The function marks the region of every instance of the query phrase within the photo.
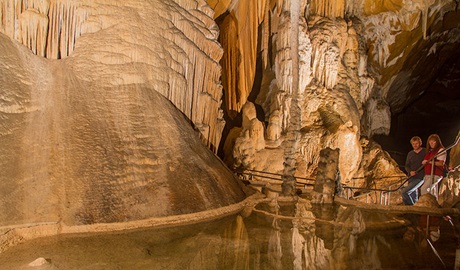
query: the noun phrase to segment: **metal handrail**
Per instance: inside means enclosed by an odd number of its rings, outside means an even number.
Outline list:
[[[342,186],[343,189],[356,190],[364,190],[368,192],[355,197],[353,196],[348,197],[358,198],[361,197],[368,196],[373,193],[381,192],[381,202],[384,198],[388,203],[390,194],[399,190],[407,183],[407,181],[414,176],[405,176],[400,179],[400,181],[405,178],[400,185],[393,189],[389,188],[395,184],[391,184],[385,188],[371,188],[355,187],[343,185]],[[243,175],[248,175],[252,177],[256,176],[257,177],[268,179],[283,181],[282,177],[285,176],[282,174],[263,171],[246,169],[240,170],[237,169],[235,173]],[[460,140],[460,135],[453,144],[445,148],[441,151],[432,157],[428,160],[427,164],[438,156],[443,154],[458,144]],[[295,177],[294,175],[295,180],[300,179],[308,181],[315,181],[315,179],[303,177]],[[379,178],[374,179],[394,178],[398,176],[386,176]],[[415,171],[418,172],[423,169],[426,165],[422,165]],[[305,185],[314,186],[314,183],[301,183]],[[388,197],[382,198],[382,194],[388,194]],[[356,177],[351,179],[357,179],[364,178],[366,177]],[[267,174],[271,176],[256,174],[255,173]],[[279,178],[273,177],[272,176],[279,176]]]
[[[279,176],[283,177],[284,175],[282,174],[269,172],[256,170],[245,169],[244,171],[254,172],[258,173],[262,173],[267,174]],[[312,178],[300,177],[294,177],[297,179],[301,179],[310,181],[314,181],[316,180]]]
[[[252,178],[253,177],[257,177],[274,180],[283,181],[282,177],[285,175],[281,174],[269,172],[254,170],[245,169],[242,171],[238,171],[235,173],[243,175],[248,175]],[[313,186],[314,186],[314,179],[307,178],[303,177],[295,177],[294,175],[294,178],[309,181],[313,181],[313,183],[303,182],[299,182],[301,181],[297,182],[304,185]],[[268,175],[280,176],[277,178],[275,177],[258,174],[255,173],[269,174]]]
[[[282,180],[283,174],[268,172],[256,170],[245,169],[244,171],[240,171],[236,173],[258,176],[265,178],[271,179]],[[245,171],[259,173],[267,174],[272,175],[280,176],[282,178],[273,178],[266,176],[258,175],[250,173],[245,173]],[[396,175],[392,176],[388,176],[373,178],[376,179],[382,179],[391,178],[400,177],[400,175]],[[297,179],[301,179],[309,181],[315,181],[315,179],[314,178],[298,177],[294,177]],[[351,179],[362,179],[367,177],[354,177]]]

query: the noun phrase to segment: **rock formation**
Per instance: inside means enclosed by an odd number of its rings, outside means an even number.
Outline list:
[[[21,1],[1,0],[0,5],[0,172],[0,226],[47,222],[61,222],[68,225],[119,222],[190,213],[221,207],[241,201],[245,196],[233,175],[208,148],[217,149],[223,126],[221,108],[222,87],[219,80],[221,68],[218,63],[223,51],[217,40],[219,31],[212,17],[213,11],[204,1],[79,1],[75,0]],[[198,132],[193,131],[191,121]]]
[[[0,154],[0,204],[2,225],[61,220],[69,224],[114,222],[198,211],[240,201],[245,196],[231,174],[196,138],[192,125],[207,147],[216,154],[221,144],[226,165],[283,174],[288,181],[296,176],[315,178],[321,150],[327,148],[340,150],[338,167],[343,184],[359,186],[386,186],[388,181],[374,182],[377,177],[391,176],[398,180],[402,173],[386,152],[372,142],[372,136],[390,133],[391,113],[400,112],[419,96],[447,60],[450,52],[459,48],[459,10],[455,1],[418,1],[328,0],[296,1],[270,0],[248,1],[184,0],[123,1],[103,0],[0,0],[0,138],[2,142]],[[224,118],[232,120],[242,118],[241,125],[229,126],[223,142]]]
[[[334,197],[336,193],[336,189],[340,184],[340,178],[338,168],[339,153],[338,149],[333,150],[329,148],[326,148],[320,151],[320,160],[318,164],[318,170],[314,189],[314,193],[312,203],[321,203],[332,204],[334,201]]]
[[[361,146],[363,141],[372,141],[373,135],[388,135],[390,131],[392,114],[401,111],[419,96],[442,67],[460,44],[457,34],[460,28],[460,22],[452,18],[460,14],[455,3],[451,1],[367,1],[331,1],[323,0],[291,2],[281,1],[257,1],[258,5],[253,4],[252,12],[258,14],[258,20],[248,20],[246,12],[243,16],[239,11],[248,7],[244,2],[230,3],[223,12],[224,1],[219,3],[218,23],[225,39],[224,48],[231,48],[231,56],[223,54],[223,78],[232,78],[224,83],[226,93],[225,107],[230,110],[228,117],[232,119],[245,102],[251,102],[263,112],[258,119],[265,124],[265,148],[251,153],[251,162],[246,168],[283,174],[292,174],[299,177],[314,178],[321,150],[327,147],[340,150],[340,172],[344,183],[360,186],[368,186],[375,182],[355,181],[362,174],[374,174],[381,179],[392,175],[395,179],[382,181],[378,186],[384,186],[404,176],[389,155],[378,155],[387,166],[381,166],[378,173],[370,173],[374,167],[363,167],[367,162],[361,162],[369,148]],[[245,137],[244,127],[236,126],[228,133],[223,151],[228,165],[234,167],[231,147],[240,148],[238,137]],[[256,61],[257,70],[245,69],[243,75],[234,68],[238,63]],[[253,33],[248,33],[247,28],[257,29],[259,37],[258,57],[254,60]],[[435,57],[437,62],[432,69],[426,69]],[[232,25],[231,36],[226,32],[230,20]],[[369,164],[377,165],[380,161]]]
[[[108,85],[143,84],[153,88],[167,98],[192,121],[209,147],[216,152],[224,124],[220,107],[222,94],[222,86],[219,80],[221,74],[219,62],[223,52],[217,41],[219,31],[212,18],[213,10],[203,1],[172,1],[164,2],[160,1],[133,3],[129,2],[113,4],[108,0],[95,1],[69,0],[28,1],[24,0],[1,0],[0,5],[0,32],[26,46],[36,54],[51,59],[64,59],[71,55],[74,59],[83,56],[91,57],[93,68],[104,73],[101,77],[95,78],[101,74],[93,72],[85,73],[85,80],[92,81],[97,79]],[[88,48],[86,41],[97,35],[100,37]],[[134,18],[120,23],[123,17]],[[89,65],[80,60],[76,60],[82,65]]]

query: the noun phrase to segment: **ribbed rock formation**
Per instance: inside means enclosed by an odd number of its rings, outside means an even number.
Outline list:
[[[399,112],[420,96],[459,45],[460,20],[452,19],[460,13],[455,1],[377,1],[365,0],[331,1],[327,0],[299,1],[297,10],[290,1],[257,1],[258,5],[252,4],[259,15],[258,34],[259,44],[256,61],[252,53],[242,48],[254,48],[251,34],[244,32],[248,27],[255,29],[253,24],[248,25],[246,15],[240,18],[237,11],[248,7],[242,1],[229,3],[226,11],[222,11],[224,3],[219,1],[219,22],[225,41],[225,46],[233,56],[223,55],[223,77],[232,78],[224,83],[226,94],[226,107],[233,110],[229,116],[235,117],[235,110],[242,107],[245,100],[254,104],[259,111],[258,120],[265,124],[265,149],[251,151],[252,159],[247,168],[286,174],[286,167],[294,167],[296,176],[314,177],[319,158],[319,151],[327,147],[340,149],[340,171],[344,183],[351,183],[353,177],[358,178],[375,168],[359,168],[364,164],[361,160],[369,149],[361,145],[360,141],[372,139],[373,135],[388,135],[390,131],[392,114]],[[245,127],[238,126],[229,131],[223,151],[229,166],[244,164],[238,157],[232,156],[232,145],[245,141],[244,149],[251,149],[246,140],[240,138],[247,137]],[[242,69],[227,68],[255,60],[256,73],[246,69],[243,76],[237,73]],[[402,172],[390,166],[382,174],[400,177]],[[390,155],[379,155],[383,163],[392,164]],[[232,35],[226,35],[228,21],[232,24]]]
[[[78,0],[52,0],[46,1],[0,0],[0,32],[21,43],[38,55],[53,59],[67,58],[76,48],[81,47],[76,54],[91,54],[90,58],[94,61],[94,69],[104,70],[104,76],[97,78],[110,85],[137,84],[145,84],[165,96],[192,121],[209,147],[216,152],[220,141],[224,123],[221,107],[222,87],[220,83],[221,69],[218,62],[222,56],[222,49],[217,40],[219,31],[212,17],[214,11],[203,1],[177,1],[125,2],[116,4],[109,0],[92,1]],[[79,41],[82,35],[84,40],[99,34],[99,39],[89,49]],[[95,80],[94,76],[99,73],[88,72],[86,80]]]
[[[266,119],[258,119],[267,122],[265,137],[267,147],[255,151],[253,161],[247,168],[289,174],[293,170],[295,175],[314,178],[320,150],[329,147],[340,150],[340,168],[344,182],[348,182],[357,170],[361,160],[360,133],[361,126],[360,119],[364,114],[363,107],[368,98],[368,92],[373,83],[365,71],[366,59],[355,25],[339,18],[332,20],[326,17],[308,16],[304,12],[307,4],[301,3],[296,9],[282,1],[275,5],[271,6],[264,19],[271,22],[270,27],[262,29],[271,29],[271,43],[264,51],[271,51],[267,60],[259,60],[273,65],[262,66],[264,76],[258,80],[263,81],[258,97],[253,101],[262,107]],[[239,148],[237,136],[243,137],[247,128],[243,126],[241,132],[231,131],[226,146],[235,141],[235,148]],[[236,165],[245,163],[236,157]],[[344,58],[349,59],[345,64],[340,60]],[[361,88],[359,81],[365,82]],[[224,74],[229,73],[224,67]],[[225,155],[233,155],[228,151]]]
[[[209,147],[215,149],[220,139],[223,122],[220,107],[222,89],[219,79],[221,70],[218,63],[223,52],[217,41],[218,31],[212,17],[213,11],[202,1],[125,1],[118,3],[111,1],[76,1],[0,1],[0,109],[0,196],[0,226],[29,223],[61,221],[68,225],[126,221],[188,213],[221,207],[241,201],[245,196],[232,174],[199,139],[199,133]],[[199,132],[194,131],[185,117],[192,120]]]

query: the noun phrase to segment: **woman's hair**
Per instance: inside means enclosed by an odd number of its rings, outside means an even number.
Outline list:
[[[444,148],[444,146],[443,146],[440,138],[439,135],[435,134],[432,134],[428,137],[427,142],[427,151],[433,150],[437,150],[441,148],[441,147]],[[432,140],[434,140],[436,142],[436,146],[433,148],[432,149],[429,142]]]

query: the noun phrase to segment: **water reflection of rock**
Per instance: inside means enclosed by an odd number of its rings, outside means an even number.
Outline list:
[[[323,239],[325,248],[332,251],[334,240],[334,226],[332,222],[335,220],[336,216],[335,206],[331,205],[322,205],[324,206],[316,205],[312,205],[312,211],[317,218],[318,218],[315,222],[316,229],[315,234],[319,238]],[[328,221],[324,222],[323,220]]]
[[[97,266],[102,266],[106,269],[248,269],[254,270],[263,269],[283,270],[300,269],[407,269],[407,265],[413,265],[413,259],[420,255],[413,242],[404,241],[403,236],[407,226],[406,220],[382,211],[369,210],[335,205],[319,206],[301,198],[294,202],[283,202],[282,198],[274,199],[257,204],[252,210],[210,222],[204,222],[198,224],[112,233],[79,235],[64,235],[32,240],[11,248],[0,254],[0,264],[2,269],[17,269],[32,262],[38,258],[43,258],[62,269],[93,269]]]
[[[268,204],[259,205],[256,214],[258,221],[265,221],[270,230],[256,238],[268,239],[265,247],[259,246],[260,250],[267,249],[270,255],[265,266],[271,269],[377,269],[396,266],[397,262],[402,263],[405,259],[398,256],[398,243],[402,242],[402,228],[408,224],[405,220],[384,212],[362,210],[357,208],[333,205],[323,205],[313,204],[305,200],[300,200],[295,204],[285,205],[281,203],[278,207],[274,207],[274,201]],[[252,261],[254,257],[262,258],[258,256],[251,256]]]

